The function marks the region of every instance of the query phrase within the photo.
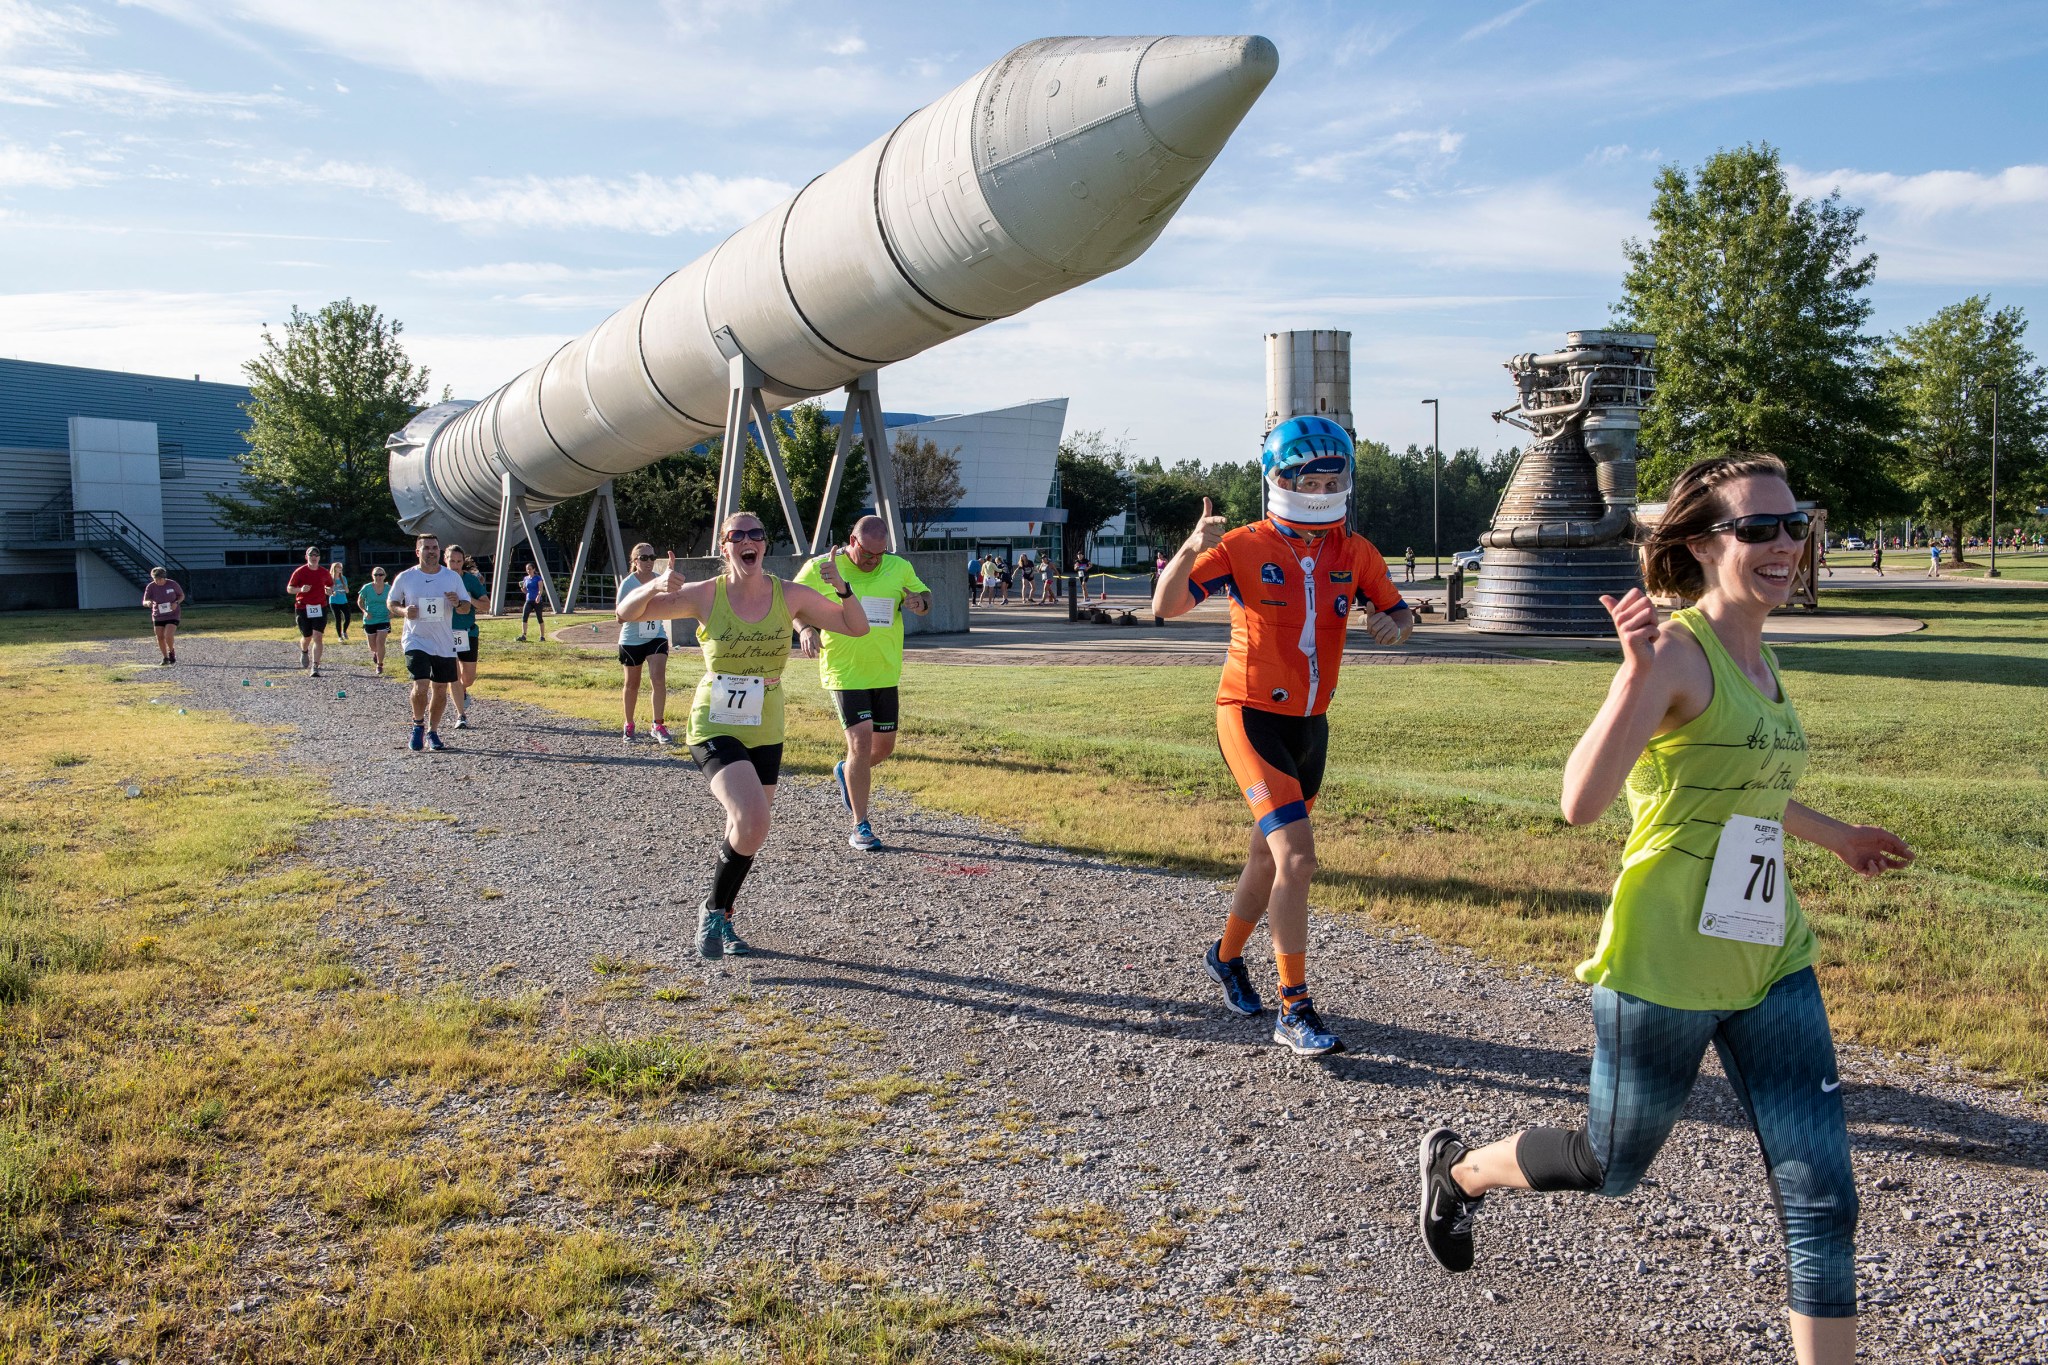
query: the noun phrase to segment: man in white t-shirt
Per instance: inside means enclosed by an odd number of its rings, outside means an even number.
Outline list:
[[[461,575],[443,565],[438,538],[429,533],[416,539],[417,566],[402,570],[391,583],[385,600],[393,616],[403,620],[402,649],[411,683],[412,730],[408,747],[416,751],[428,746],[437,752],[446,748],[437,732],[459,672],[451,620],[456,605],[473,600]]]

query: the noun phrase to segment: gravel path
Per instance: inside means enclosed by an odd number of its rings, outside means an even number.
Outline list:
[[[1197,964],[1225,909],[1225,886],[1078,857],[883,794],[875,817],[887,854],[849,851],[830,781],[788,777],[777,796],[777,828],[742,896],[739,925],[764,952],[714,969],[684,948],[720,819],[689,762],[551,714],[489,702],[489,638],[477,730],[447,734],[455,752],[414,756],[403,748],[403,694],[353,663],[304,679],[290,645],[188,637],[177,669],[141,672],[137,684],[288,731],[287,759],[327,778],[340,802],[451,815],[309,853],[385,877],[365,918],[345,926],[369,971],[407,984],[532,982],[572,1001],[593,991],[595,954],[646,961],[712,1000],[743,992],[816,1007],[878,1039],[860,1065],[934,1082],[958,1103],[909,1102],[807,1181],[739,1182],[710,1207],[761,1251],[880,1267],[898,1284],[993,1296],[1007,1307],[1001,1330],[1055,1344],[1058,1361],[1786,1361],[1781,1248],[1757,1153],[1711,1056],[1686,1118],[1639,1192],[1618,1202],[1548,1194],[1495,1198],[1480,1218],[1479,1268],[1454,1279],[1426,1260],[1413,1233],[1415,1139],[1436,1121],[1488,1137],[1525,1122],[1575,1123],[1592,1043],[1583,991],[1568,981],[1500,972],[1358,919],[1316,920],[1310,961],[1319,1004],[1352,1050],[1325,1062],[1295,1060],[1267,1041],[1268,1026],[1226,1015]],[[1863,1207],[1864,1359],[1989,1362],[2048,1358],[2048,1110],[1955,1072],[1846,1047],[1841,1055]],[[615,1024],[635,1007],[603,1005]]]

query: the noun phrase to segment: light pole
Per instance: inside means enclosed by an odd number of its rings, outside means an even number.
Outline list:
[[[1432,406],[1433,413],[1432,466],[1432,556],[1433,562],[1432,579],[1441,577],[1440,554],[1439,481],[1440,459],[1440,400],[1432,398],[1420,400],[1422,404]]]
[[[1990,564],[1987,577],[1996,578],[2001,575],[1997,565],[1997,531],[1996,508],[1997,482],[1998,430],[1999,384],[1995,382],[1991,385],[1993,397],[1991,436],[1990,530]]]

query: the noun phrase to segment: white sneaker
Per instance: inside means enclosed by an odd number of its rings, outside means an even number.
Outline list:
[[[654,741],[659,745],[668,746],[673,744],[673,739],[667,727],[662,723],[656,723],[653,727],[652,734]]]

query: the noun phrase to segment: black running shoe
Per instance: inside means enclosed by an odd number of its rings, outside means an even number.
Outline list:
[[[1445,1270],[1457,1273],[1469,1270],[1473,1262],[1473,1221],[1484,1197],[1468,1197],[1452,1178],[1452,1168],[1469,1150],[1458,1135],[1449,1128],[1437,1127],[1424,1135],[1419,1145],[1420,1192],[1418,1219],[1420,1236],[1428,1252]]]

